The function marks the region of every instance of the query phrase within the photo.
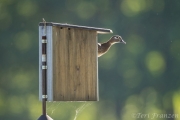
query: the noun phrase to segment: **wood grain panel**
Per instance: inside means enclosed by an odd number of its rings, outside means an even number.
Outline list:
[[[98,100],[98,96],[97,92],[98,88],[97,73],[97,44],[96,35],[97,35],[96,31],[79,29],[75,28],[71,28],[69,29],[66,27],[63,28],[58,26],[53,26],[53,87],[54,101],[94,101]]]

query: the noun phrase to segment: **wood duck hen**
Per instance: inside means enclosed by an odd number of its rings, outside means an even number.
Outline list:
[[[122,37],[118,35],[115,35],[111,37],[107,42],[103,43],[98,43],[98,57],[99,57],[106,53],[110,48],[113,44],[118,43],[122,43],[126,44],[126,43],[122,38]]]

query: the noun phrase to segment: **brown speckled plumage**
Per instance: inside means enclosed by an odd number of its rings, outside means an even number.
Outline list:
[[[107,42],[103,43],[98,43],[98,57],[99,57],[106,53],[110,48],[113,44],[118,43],[122,43],[126,44],[126,43],[122,38],[122,37],[118,35],[115,35],[111,37]]]

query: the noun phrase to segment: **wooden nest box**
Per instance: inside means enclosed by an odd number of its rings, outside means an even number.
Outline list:
[[[43,22],[39,24],[39,73],[43,72],[42,71],[42,56],[42,37],[45,33],[47,41],[46,45],[47,44],[46,48],[47,54],[45,58],[47,61],[46,87],[47,95],[47,101],[98,101],[99,97],[98,92],[98,59],[97,54],[98,50],[97,45],[97,33],[113,33],[110,29],[99,28],[83,26],[74,25],[48,22],[45,27]],[[39,99],[42,100],[42,74],[39,74]]]

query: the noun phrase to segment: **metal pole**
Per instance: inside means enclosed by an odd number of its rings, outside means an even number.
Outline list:
[[[42,115],[37,119],[40,120],[54,120],[46,114],[46,109],[47,93],[47,43],[46,28],[46,22],[43,17],[44,27],[44,35],[42,37],[42,42],[41,40],[42,46],[42,52],[41,50],[42,54]]]
[[[47,57],[46,52],[47,54],[46,49],[46,42],[47,44],[46,36],[42,36],[42,111],[43,115],[46,115],[46,107],[47,93],[47,88],[46,90],[47,86],[47,64],[46,57],[47,59],[46,55]]]

